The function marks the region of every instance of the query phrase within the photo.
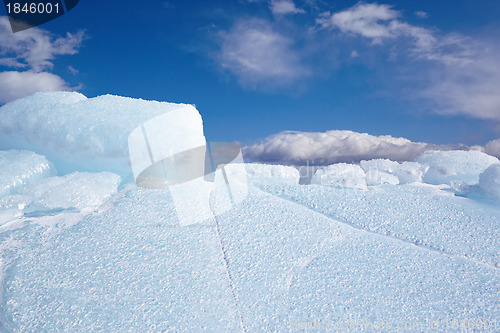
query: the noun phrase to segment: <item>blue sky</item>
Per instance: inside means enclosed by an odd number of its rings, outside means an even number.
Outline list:
[[[211,141],[238,141],[248,144],[285,130],[319,132],[342,130],[407,138],[413,141],[446,144],[482,145],[499,137],[500,127],[500,61],[496,59],[500,46],[500,2],[496,0],[477,1],[408,1],[374,2],[305,0],[239,1],[124,1],[118,2],[81,0],[77,7],[62,17],[29,31],[31,35],[37,34],[39,43],[51,46],[43,56],[36,56],[36,50],[24,50],[3,32],[0,38],[1,53],[0,80],[5,96],[8,89],[18,89],[19,94],[29,89],[44,90],[48,87],[78,90],[89,97],[111,94],[147,99],[195,104],[203,117],[207,139]],[[23,83],[11,88],[15,77]],[[29,72],[17,78],[16,72]],[[5,103],[10,95],[1,97]]]

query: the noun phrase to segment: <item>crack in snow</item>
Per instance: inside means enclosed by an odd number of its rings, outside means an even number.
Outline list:
[[[475,259],[467,256],[449,252],[444,249],[436,248],[428,244],[424,244],[422,240],[418,240],[414,242],[406,239],[397,237],[397,236],[384,233],[380,233],[373,230],[366,229],[362,227],[351,222],[346,221],[339,218],[323,212],[314,208],[310,207],[286,197],[281,196],[270,192],[258,187],[257,189],[267,194],[278,198],[295,204],[309,210],[326,217],[331,220],[348,226],[361,231],[371,234],[377,235],[399,241],[419,248],[425,250],[434,252],[443,255],[450,256],[470,261],[476,264],[482,265],[498,270],[499,268],[497,264],[493,264]]]

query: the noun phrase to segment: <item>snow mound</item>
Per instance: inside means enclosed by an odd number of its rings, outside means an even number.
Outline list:
[[[406,161],[401,164],[399,164],[398,168],[393,172],[399,177],[400,184],[404,184],[416,182],[422,182],[423,177],[428,170],[428,166],[421,164],[417,162],[412,162]]]
[[[491,165],[500,162],[497,158],[478,151],[472,150],[470,151],[427,151],[417,158],[416,162],[429,166],[427,173],[423,176],[423,182],[431,184],[451,184],[455,182],[459,182],[468,185],[473,185],[478,184],[480,174]]]
[[[0,196],[11,193],[14,189],[24,185],[32,183],[40,179],[51,176],[56,174],[53,164],[44,157],[28,151],[7,150],[5,151],[0,151]]]
[[[318,169],[312,177],[311,184],[327,185],[335,187],[346,188],[366,189],[367,187],[365,173],[361,167],[357,165],[342,163],[334,164],[322,169]]]
[[[299,171],[295,168],[290,166],[276,165],[271,165],[252,163],[246,163],[245,166],[247,177],[250,182],[280,183],[285,184],[298,184],[300,178]]]
[[[118,175],[107,172],[97,173],[76,172],[60,177],[55,177],[44,179],[20,192],[20,194],[32,197],[33,201],[25,208],[26,213],[40,212],[52,210],[91,210],[100,205],[108,198],[117,191],[121,179]]]
[[[375,186],[384,184],[397,185],[399,184],[399,180],[398,177],[392,174],[387,172],[381,171],[378,169],[369,169],[364,171],[366,171],[366,182],[368,186]]]
[[[479,187],[485,192],[499,199],[500,199],[500,164],[493,164],[486,169],[479,177]]]
[[[5,148],[27,149],[44,155],[55,164],[58,171],[64,174],[76,171],[110,171],[125,177],[131,173],[128,151],[128,136],[134,129],[150,119],[171,111],[176,121],[177,133],[172,134],[180,141],[187,136],[203,133],[202,120],[197,110],[191,105],[160,102],[107,95],[91,98],[75,92],[42,92],[8,103],[0,108],[0,149]]]
[[[392,184],[390,185],[405,184],[415,182],[421,182],[424,175],[428,168],[428,167],[416,162],[406,162],[400,163],[386,159],[373,159],[375,160],[361,161],[360,165],[366,173],[367,179],[367,185],[371,185]]]
[[[0,196],[0,225],[25,217],[28,218],[50,216],[57,215],[63,213],[79,213],[84,215],[89,213],[101,205],[110,197],[117,192],[121,179],[118,175],[107,172],[97,173],[76,172],[60,177],[55,177],[45,178],[35,183],[28,184],[15,190],[15,194]]]

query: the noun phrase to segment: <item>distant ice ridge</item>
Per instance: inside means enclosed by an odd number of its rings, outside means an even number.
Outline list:
[[[373,159],[375,160],[361,161],[360,166],[353,164],[340,163],[331,165],[317,170],[311,180],[311,184],[327,185],[342,188],[350,188],[365,189],[369,186],[375,186],[385,184],[395,185],[416,182],[422,182],[422,178],[429,167],[416,162],[406,162],[400,163],[385,159]]]
[[[500,182],[498,174],[499,162],[497,158],[478,151],[426,151],[413,162],[397,162],[386,159],[362,160],[359,165],[340,163],[317,169],[310,183],[343,188],[366,189],[366,186],[395,185],[414,183],[425,183],[433,185],[446,185],[451,191],[461,195],[473,193],[485,194],[496,198],[500,198]]]
[[[353,164],[340,163],[328,166],[328,167],[317,170],[311,180],[311,184],[328,185],[343,188],[347,188],[366,189],[367,186],[365,173],[361,167]]]
[[[293,167],[289,166],[277,165],[269,165],[253,163],[246,163],[245,167],[248,179],[251,182],[275,183],[290,184],[298,184],[300,177],[299,171]]]
[[[366,173],[367,177],[367,185],[393,184],[392,185],[411,183],[414,182],[422,182],[422,178],[429,166],[425,166],[417,162],[406,162],[400,163],[384,159],[373,159],[375,160],[361,161],[361,166]]]
[[[497,158],[478,151],[470,150],[472,151],[427,151],[417,158],[416,161],[429,167],[423,178],[423,182],[431,184],[449,184],[452,182],[462,182],[467,185],[473,185],[478,184],[480,174],[491,165],[500,162]]]
[[[110,171],[125,177],[131,173],[128,151],[128,137],[133,129],[154,117],[170,112],[178,112],[176,121],[179,125],[179,140],[194,133],[203,135],[202,120],[197,110],[191,105],[142,100],[108,95],[89,98],[77,92],[43,92],[8,103],[0,108],[0,149],[10,148],[31,150],[44,155],[55,164],[60,174],[65,174],[74,171]]]

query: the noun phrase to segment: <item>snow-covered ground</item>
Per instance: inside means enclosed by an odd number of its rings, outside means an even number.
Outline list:
[[[0,332],[198,332],[310,332],[333,331],[409,332],[500,331],[500,162],[495,158],[479,152],[427,152],[412,162],[399,163],[386,160],[361,161],[360,165],[337,164],[317,170],[311,185],[299,185],[299,171],[288,166],[245,165],[248,184],[243,201],[202,222],[183,226],[179,223],[178,208],[168,189],[146,189],[136,186],[130,169],[127,174],[127,135],[143,122],[167,112],[184,110],[197,120],[195,108],[107,96],[90,99],[72,93],[43,93],[0,107],[0,150],[0,168]],[[214,208],[225,198],[223,192],[213,191],[207,199]],[[238,165],[228,165],[224,177],[233,175]],[[120,118],[108,111],[118,105],[121,109]],[[202,130],[198,124],[189,129],[199,135]],[[87,117],[72,113],[90,110]]]

